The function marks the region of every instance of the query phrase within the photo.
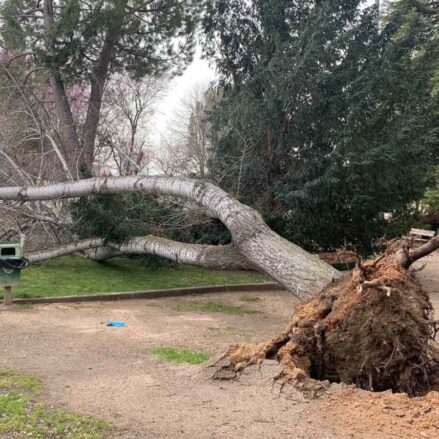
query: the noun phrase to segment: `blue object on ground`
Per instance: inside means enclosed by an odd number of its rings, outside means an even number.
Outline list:
[[[107,322],[106,326],[113,327],[125,327],[125,322],[121,321],[110,321],[108,322]]]

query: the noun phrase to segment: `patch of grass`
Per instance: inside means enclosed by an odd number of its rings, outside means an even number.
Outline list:
[[[155,270],[145,267],[139,259],[117,258],[104,262],[96,262],[84,258],[72,257],[63,257],[48,262],[42,265],[32,266],[22,271],[21,282],[13,291],[14,296],[24,298],[74,295],[128,291],[141,291],[153,289],[160,289],[217,285],[229,285],[247,283],[260,283],[267,282],[270,280],[261,274],[241,271],[232,271],[210,270],[198,267],[180,266],[176,268],[166,268]],[[2,291],[0,291],[0,299],[2,296]]]
[[[252,296],[244,295],[242,296],[241,296],[239,300],[244,302],[248,302],[253,303],[259,302],[262,300],[258,297],[256,296]]]
[[[0,369],[0,389],[7,390],[27,390],[37,392],[41,391],[41,383],[39,379],[33,376],[27,374],[14,372],[8,369]]]
[[[179,302],[171,306],[172,309],[179,312],[191,312],[214,313],[221,313],[231,315],[248,315],[258,313],[259,311],[239,306],[232,305],[216,302],[209,302],[203,303],[191,302],[188,301],[184,302]]]
[[[159,347],[150,349],[150,352],[156,355],[162,359],[169,362],[178,363],[186,363],[194,365],[200,364],[206,361],[210,358],[210,354],[203,352],[190,351],[190,350],[183,348],[179,349],[170,347]]]
[[[0,438],[3,432],[8,437],[30,437],[40,439],[50,438],[83,439],[105,439],[112,428],[103,422],[92,418],[62,411],[46,409],[43,404],[38,403],[33,400],[34,394],[40,390],[41,384],[38,379],[29,375],[16,373],[9,370],[0,369]]]

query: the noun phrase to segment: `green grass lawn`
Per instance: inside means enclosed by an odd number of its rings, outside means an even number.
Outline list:
[[[270,281],[267,277],[257,273],[234,271],[222,271],[210,270],[197,267],[181,266],[174,268],[164,268],[155,270],[145,267],[139,259],[116,258],[105,262],[96,262],[83,258],[65,257],[50,261],[42,265],[32,266],[22,271],[21,284],[13,290],[14,297],[23,298],[74,295],[130,291],[142,291],[146,290],[216,285],[223,284],[228,285],[244,283],[260,283]]]
[[[34,399],[41,393],[41,384],[38,379],[30,375],[15,373],[9,370],[0,369],[0,437],[13,438],[31,438],[44,439],[48,438],[59,439],[101,439],[113,437],[110,426],[99,420],[59,410],[49,409]]]
[[[206,361],[210,358],[210,354],[205,352],[190,351],[190,350],[183,348],[163,347],[151,348],[150,352],[156,355],[163,360],[174,363],[186,363],[194,365],[200,364]]]

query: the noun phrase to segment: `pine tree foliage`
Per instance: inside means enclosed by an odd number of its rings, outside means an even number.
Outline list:
[[[124,71],[137,78],[156,73],[172,68],[178,73],[192,56],[193,36],[199,3],[195,0],[180,2],[173,0],[155,0],[151,1],[131,0],[104,1],[62,0],[53,2],[53,21],[49,26],[44,20],[42,0],[4,0],[1,12],[3,20],[1,29],[3,45],[16,50],[27,50],[35,56],[39,65],[49,69],[59,68],[77,82],[79,78],[87,79],[94,66],[107,33],[121,21],[122,26],[112,61],[112,72]]]
[[[427,185],[427,174],[437,157],[438,143],[438,124],[437,101],[432,92],[432,75],[438,57],[431,38],[435,26],[425,20],[407,20],[405,12],[390,17],[385,25],[380,25],[375,7],[365,8],[360,0],[312,1],[213,0],[204,22],[206,34],[205,53],[218,66],[225,91],[223,100],[213,115],[213,148],[210,168],[214,178],[243,201],[258,208],[272,227],[286,237],[312,250],[336,248],[348,243],[366,252],[377,237],[398,232],[393,225],[410,212],[414,201],[420,199]]]

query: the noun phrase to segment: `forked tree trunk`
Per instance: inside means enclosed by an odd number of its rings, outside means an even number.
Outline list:
[[[194,201],[216,215],[231,232],[234,246],[240,254],[259,270],[269,275],[302,300],[308,298],[339,277],[340,273],[328,264],[294,244],[280,237],[267,226],[258,212],[251,208],[242,204],[212,183],[192,179],[169,177],[132,176],[128,177],[98,178],[81,180],[76,182],[62,183],[40,187],[0,187],[0,200],[48,200],[86,196],[92,194],[110,194],[134,192],[180,197]]]

